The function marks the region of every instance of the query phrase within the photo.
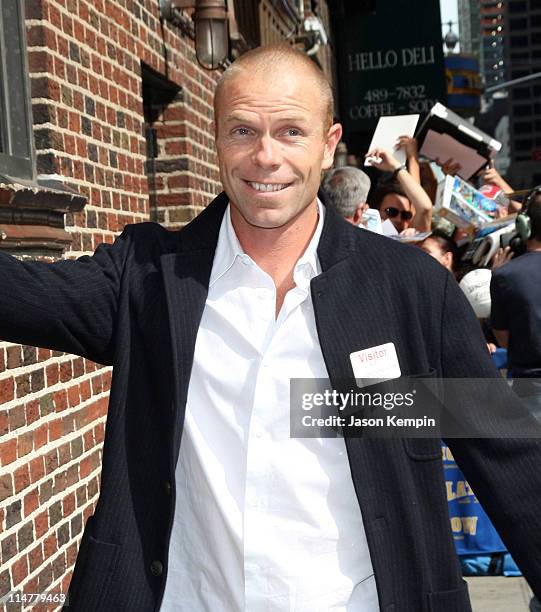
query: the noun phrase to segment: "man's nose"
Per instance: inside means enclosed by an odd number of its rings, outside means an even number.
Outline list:
[[[257,141],[253,156],[254,162],[262,167],[271,167],[280,166],[282,162],[282,156],[279,143],[274,140],[270,135],[264,134]]]

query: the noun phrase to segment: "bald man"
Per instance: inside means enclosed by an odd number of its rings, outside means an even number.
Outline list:
[[[332,92],[322,73],[305,55],[286,46],[249,51],[226,70],[215,94],[216,142],[224,191],[187,227],[175,233],[151,223],[127,226],[113,245],[101,245],[91,257],[55,263],[21,262],[0,253],[0,274],[5,290],[0,298],[0,338],[74,353],[114,367],[104,447],[100,496],[94,515],[87,520],[69,592],[69,610],[76,612],[377,612],[469,612],[469,598],[457,563],[449,522],[438,439],[375,439],[346,436],[294,438],[290,434],[290,379],[329,378],[333,385],[370,375],[354,357],[387,345],[391,367],[408,376],[490,377],[495,375],[472,310],[445,268],[420,251],[369,232],[360,232],[317,198],[321,173],[331,166],[342,127],[332,122]],[[461,440],[449,440],[454,456],[537,594],[541,592],[541,476],[541,449],[536,440]]]

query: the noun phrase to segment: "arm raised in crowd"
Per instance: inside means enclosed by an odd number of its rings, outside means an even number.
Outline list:
[[[420,164],[418,158],[418,144],[416,138],[405,135],[399,137],[397,148],[404,148],[406,155],[406,162],[408,171],[418,184],[421,184]]]
[[[374,149],[367,154],[367,157],[381,158],[381,162],[375,166],[381,170],[395,173],[398,181],[414,208],[416,213],[412,223],[412,227],[420,232],[430,231],[432,219],[432,203],[428,195],[421,186],[393,155],[390,151],[383,149]]]
[[[83,256],[76,260],[64,260],[52,263],[33,261],[21,261],[6,253],[0,252],[0,274],[3,290],[0,296],[0,339],[16,343],[43,347],[77,354],[104,364],[109,364],[112,358],[120,279],[129,244],[129,228],[112,244],[101,244],[92,256]]]

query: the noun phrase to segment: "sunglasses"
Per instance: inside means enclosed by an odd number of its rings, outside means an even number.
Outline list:
[[[392,219],[400,215],[401,219],[404,221],[410,220],[413,216],[412,211],[400,210],[394,207],[389,207],[384,209],[384,211],[388,217]]]

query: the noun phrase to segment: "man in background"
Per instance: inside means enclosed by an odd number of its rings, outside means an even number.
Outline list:
[[[523,236],[526,242],[526,253],[497,268],[494,272],[491,284],[492,307],[491,314],[492,328],[501,347],[508,348],[508,363],[514,379],[513,389],[523,400],[535,417],[541,421],[541,383],[538,379],[541,375],[541,189],[532,192],[522,216],[529,228]]]
[[[363,214],[369,207],[367,200],[371,185],[370,179],[366,173],[359,169],[351,166],[346,166],[332,169],[326,174],[322,183],[321,187],[328,200],[328,204],[331,204],[339,214],[351,223],[357,226],[362,223],[362,218]]]

